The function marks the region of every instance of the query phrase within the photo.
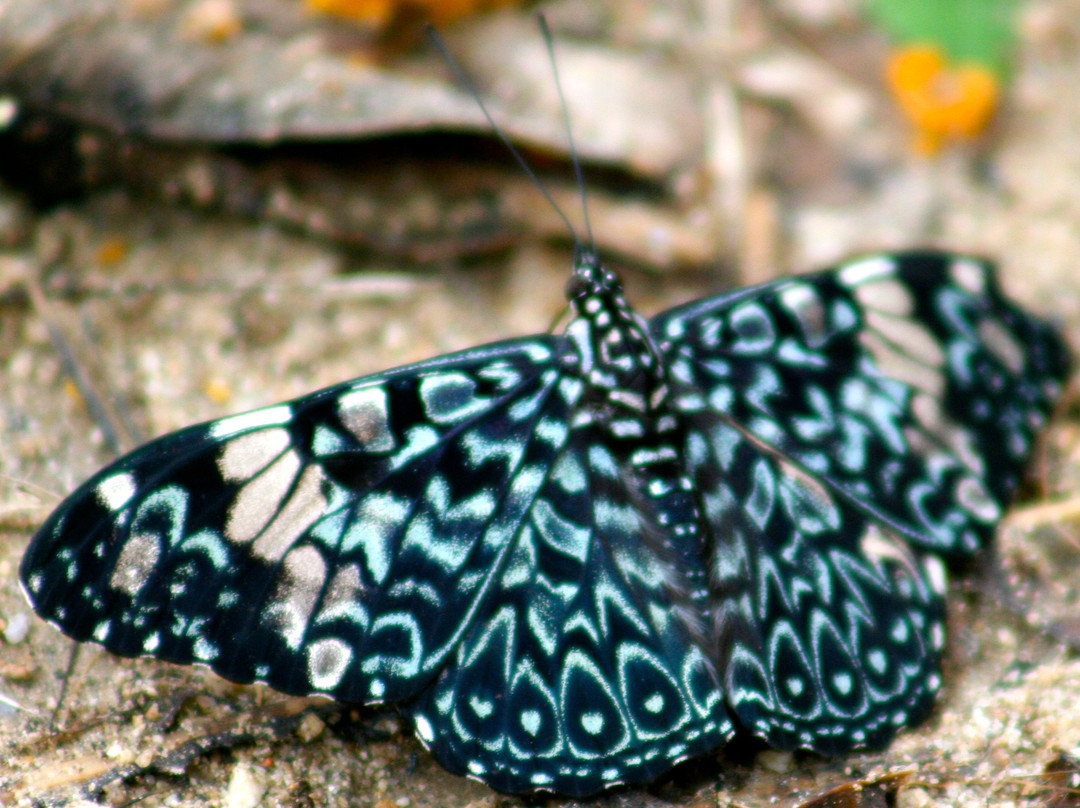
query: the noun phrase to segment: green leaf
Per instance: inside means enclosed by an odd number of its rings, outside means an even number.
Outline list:
[[[1003,79],[1007,73],[1015,32],[1015,13],[1018,0],[867,0],[868,10],[884,29],[904,45],[921,43],[939,46],[951,63],[975,63],[990,69]]]

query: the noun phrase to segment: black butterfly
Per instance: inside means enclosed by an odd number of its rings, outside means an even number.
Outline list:
[[[94,640],[117,654],[205,664],[234,682],[262,681],[291,694],[323,693],[346,702],[398,702],[442,765],[507,792],[543,789],[574,795],[655,778],[681,759],[716,749],[742,725],[774,746],[832,755],[885,745],[899,728],[924,719],[940,685],[945,560],[967,557],[989,541],[1069,369],[1067,349],[1053,329],[1003,299],[988,263],[929,250],[867,257],[822,273],[773,282],[678,307],[645,322],[625,301],[618,278],[582,249],[567,290],[574,317],[563,334],[512,339],[351,381],[286,403],[199,425],[157,439],[102,470],[63,503],[35,536],[20,567],[34,610],[76,640]]]

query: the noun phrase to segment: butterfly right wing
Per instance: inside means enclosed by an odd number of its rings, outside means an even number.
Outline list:
[[[819,479],[872,518],[884,522],[919,547],[951,557],[969,556],[988,541],[1018,484],[1037,432],[1046,422],[1068,374],[1070,359],[1062,337],[1049,325],[1009,302],[1000,290],[990,263],[938,251],[914,251],[855,260],[828,271],[776,281],[667,311],[654,318],[651,328],[663,348],[681,405],[694,410],[705,403]]]
[[[724,695],[743,723],[773,746],[837,755],[853,748],[882,746],[897,730],[926,716],[940,683],[939,656],[943,641],[944,573],[936,555],[967,556],[988,540],[1018,481],[1038,428],[1044,424],[1069,367],[1067,349],[1053,329],[1003,298],[988,263],[929,250],[866,258],[820,273],[770,283],[663,312],[650,323],[670,371],[674,406],[685,426],[684,460],[702,499],[703,525],[710,535],[710,568]]]
[[[21,578],[36,611],[74,639],[95,641],[121,656],[149,655],[183,664],[201,662],[234,682],[262,681],[294,695],[320,692],[351,702],[397,701],[416,693],[435,675],[474,616],[511,548],[512,530],[494,527],[519,522],[541,482],[533,469],[522,467],[525,450],[537,429],[537,416],[560,379],[558,338],[540,337],[479,348],[345,383],[287,403],[191,427],[150,442],[98,473],[59,506],[33,539],[21,564]]]

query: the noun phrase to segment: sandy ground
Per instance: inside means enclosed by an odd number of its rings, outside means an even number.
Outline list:
[[[398,261],[356,258],[327,244],[263,225],[134,200],[118,190],[44,214],[30,212],[11,192],[0,192],[0,229],[31,236],[0,257],[0,624],[0,693],[25,709],[0,708],[0,804],[70,804],[94,778],[150,767],[128,781],[118,777],[95,795],[102,804],[255,806],[490,806],[521,803],[440,770],[393,712],[337,716],[325,709],[298,719],[299,705],[263,688],[231,686],[207,671],[116,658],[94,647],[83,648],[69,684],[58,730],[49,728],[71,644],[33,616],[18,590],[17,565],[34,528],[67,491],[113,455],[67,378],[46,323],[58,324],[105,389],[121,396],[137,433],[145,438],[197,421],[288,398],[337,381],[500,337],[545,330],[560,311],[569,255],[564,249],[528,242],[493,262],[421,270]],[[1074,345],[1080,345],[1080,99],[1074,89],[1080,61],[1076,3],[1044,2],[1028,16],[1023,55],[1010,102],[980,173],[965,154],[900,161],[869,197],[837,202],[809,192],[785,203],[783,270],[805,269],[863,246],[870,233],[888,247],[932,241],[1000,259],[1004,284],[1017,299],[1060,322]],[[1066,806],[1080,798],[1050,790],[1043,770],[1062,750],[1080,752],[1080,658],[988,596],[974,574],[953,582],[945,687],[932,720],[902,735],[886,752],[831,761],[799,756],[730,752],[683,767],[649,791],[631,790],[602,798],[614,805],[785,805],[861,777],[910,770],[896,804],[911,806],[1042,805],[1056,792]],[[1080,497],[1076,408],[1056,421],[1020,516],[1002,531],[1005,556],[1032,559],[1030,568],[1055,574],[1059,599],[1075,598],[1080,577],[1067,578],[1068,562],[1044,560],[1039,547],[1078,536],[1076,521],[1039,507]],[[630,271],[626,277],[632,298],[650,312],[718,288],[715,278],[662,276]],[[53,285],[45,305],[33,306],[18,290],[27,272],[40,276],[47,268]],[[186,742],[206,737],[244,741],[179,763]],[[67,298],[54,292],[64,279],[101,290]]]

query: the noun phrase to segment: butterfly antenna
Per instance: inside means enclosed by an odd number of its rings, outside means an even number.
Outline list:
[[[527,175],[539,189],[554,210],[563,221],[576,242],[581,243],[569,219],[556,202],[546,187],[490,113],[478,88],[450,52],[445,42],[434,27],[428,25],[428,36],[454,74],[457,82],[471,94],[494,132]],[[575,155],[574,162],[576,167],[577,160]],[[589,237],[591,243],[591,231]]]
[[[545,16],[537,13],[537,18],[548,53],[561,108],[568,144],[580,197],[586,234],[590,248],[595,254],[596,248],[589,216],[586,192],[581,162],[574,140],[569,110],[558,69],[558,65],[554,48],[554,39]]]

